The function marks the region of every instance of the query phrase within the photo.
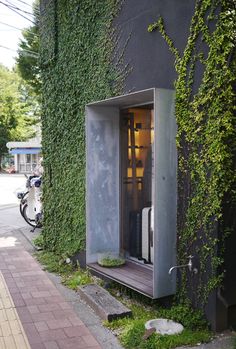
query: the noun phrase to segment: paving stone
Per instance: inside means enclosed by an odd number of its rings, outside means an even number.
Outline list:
[[[79,325],[81,326],[74,326],[66,328],[64,328],[64,331],[68,337],[80,337],[85,335],[89,335],[90,332],[89,331],[87,327],[83,325]]]
[[[74,315],[75,316],[69,316],[68,319],[70,321],[73,326],[79,326],[83,324],[83,323],[78,317]]]
[[[40,306],[34,305],[30,305],[32,306],[27,306],[27,310],[28,310],[30,314],[35,314],[40,312],[39,307],[41,306],[39,305]],[[49,308],[48,310],[50,310]]]
[[[33,321],[37,322],[39,321],[54,320],[54,317],[52,312],[45,312],[43,313],[39,313],[31,314]]]
[[[39,332],[48,330],[49,328],[46,322],[44,321],[38,321],[40,322],[35,322],[35,326],[38,331]]]
[[[57,329],[55,330],[51,330],[43,331],[39,333],[42,340],[43,341],[50,341],[62,339],[66,339],[67,338],[65,332],[61,329]]]
[[[116,299],[107,291],[103,288],[97,285],[91,285],[86,285],[78,288],[78,291],[82,299],[84,299],[91,307],[102,319],[106,320],[111,321],[118,318],[122,318],[127,316],[131,316],[132,313],[130,309],[129,309]]]
[[[60,349],[56,342],[54,341],[48,341],[50,342],[45,342],[44,344],[46,349]]]
[[[58,329],[62,328],[66,329],[66,328],[71,326],[71,322],[70,324],[69,320],[65,319],[54,319],[56,320],[52,319],[54,320],[48,320],[46,321],[49,328],[50,329]]]
[[[83,349],[88,348],[88,347],[84,340],[80,337],[76,337],[72,338],[68,338],[64,340],[58,340],[57,342],[58,344],[60,349]]]
[[[0,349],[30,349],[29,343],[23,328],[19,317],[9,291],[3,275],[0,270],[0,283],[1,299],[0,322]]]
[[[0,319],[5,323],[0,325],[0,348],[3,349],[75,349],[102,349],[87,326],[85,326],[72,307],[70,303],[66,301],[54,284],[36,261],[19,245],[16,247],[7,249],[7,251],[0,248],[0,269],[7,281],[0,279]],[[9,291],[5,290],[6,281],[9,286]],[[76,301],[78,298],[75,293],[74,297]],[[9,235],[13,235],[9,228]]]
[[[85,335],[84,334],[83,339],[88,346],[98,346],[98,343],[92,335]]]
[[[69,319],[69,318],[74,316],[78,319],[75,315],[74,311],[71,309],[66,309],[64,310],[58,309],[52,311],[53,314],[55,319],[60,319],[65,318],[65,317]]]
[[[51,303],[53,304],[45,304],[39,305],[37,306],[39,311],[42,312],[54,311],[59,310],[61,309],[59,304],[55,303]]]

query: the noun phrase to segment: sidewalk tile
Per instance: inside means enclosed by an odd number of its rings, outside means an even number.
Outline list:
[[[3,274],[0,271],[0,276],[1,298],[2,296],[1,303],[2,308],[0,311],[0,349],[30,349],[29,344],[22,326],[17,312],[15,306],[4,278]],[[9,304],[11,305],[9,308]]]
[[[0,256],[5,264],[6,269],[4,269],[3,274],[6,280],[0,279],[0,349],[101,349],[97,341],[90,332],[77,315],[71,306],[70,302],[66,302],[64,298],[60,293],[35,260],[26,251],[18,247],[13,249],[8,249],[8,253],[4,254],[0,250]],[[6,290],[5,284],[9,284],[9,289]],[[2,332],[5,337],[1,337]],[[7,338],[5,342],[2,338]]]
[[[61,329],[56,329],[54,330],[49,330],[40,332],[40,336],[43,341],[50,341],[62,339],[66,339],[67,338],[65,332]]]
[[[56,342],[54,341],[48,341],[50,342],[45,342],[44,344],[46,349],[60,349]]]
[[[90,335],[85,335],[84,334],[83,339],[88,346],[99,346],[98,342],[97,342],[93,336],[89,334]]]
[[[14,338],[11,336],[7,337],[4,337],[5,347],[8,349],[18,349],[16,346],[16,344]]]
[[[44,321],[38,321],[40,322],[35,322],[35,326],[38,331],[39,332],[48,330],[49,328],[46,322]]]
[[[33,321],[37,322],[39,321],[54,320],[54,317],[52,312],[45,312],[43,313],[39,313],[31,314]]]
[[[64,329],[65,332],[68,337],[80,337],[84,335],[89,335],[90,332],[89,331],[86,326],[82,325],[78,326],[76,326],[65,328]]]
[[[73,338],[68,338],[64,340],[58,340],[57,342],[59,346],[60,349],[83,349],[88,348],[88,347],[84,340],[80,337],[77,337]]]
[[[62,328],[66,329],[66,328],[71,326],[71,323],[66,319],[57,319],[55,320],[48,320],[46,321],[49,328],[53,330],[54,329],[58,329]]]

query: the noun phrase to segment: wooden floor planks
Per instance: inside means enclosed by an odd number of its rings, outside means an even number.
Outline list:
[[[88,267],[98,273],[122,284],[152,298],[153,296],[153,273],[152,269],[140,264],[131,261],[127,261],[126,264],[120,267],[112,268],[108,268],[102,267],[95,263],[88,264]]]

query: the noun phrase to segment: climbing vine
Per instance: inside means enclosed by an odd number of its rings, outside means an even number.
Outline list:
[[[41,4],[41,64],[43,83],[43,114],[42,121],[43,149],[45,170],[44,181],[44,238],[47,249],[52,250],[61,255],[69,256],[85,248],[85,105],[89,102],[106,98],[118,93],[122,79],[122,71],[112,69],[111,58],[116,36],[111,27],[111,23],[119,8],[120,1],[116,0],[95,1],[89,0],[78,1],[54,0],[49,1],[43,0]]]
[[[199,257],[199,273],[195,278],[195,283],[185,275],[182,280],[182,285],[190,285],[193,289],[198,288],[197,304],[203,304],[210,292],[221,283],[223,275],[220,271],[223,261],[218,249],[230,229],[224,221],[223,207],[227,196],[233,202],[235,182],[234,159],[236,146],[235,141],[235,96],[234,91],[236,82],[235,45],[235,6],[233,1],[225,0],[197,0],[187,43],[183,53],[178,50],[167,33],[163,19],[159,18],[157,22],[149,26],[149,31],[159,30],[174,56],[177,78],[175,83],[176,93],[176,115],[178,126],[177,144],[179,157],[178,194],[178,254],[179,262],[185,264],[189,253]],[[85,247],[85,128],[84,115],[85,105],[91,101],[100,100],[120,93],[124,75],[111,58],[116,44],[116,38],[111,23],[118,12],[122,0],[70,0],[41,0],[41,64],[43,84],[43,150],[45,167],[44,184],[44,240],[47,248],[65,256],[74,254]],[[186,296],[186,287],[181,287],[182,295]]]
[[[223,208],[227,196],[231,201],[231,206],[235,200],[235,152],[236,148],[235,97],[236,70],[235,53],[235,36],[236,32],[235,21],[235,3],[229,1],[221,0],[197,0],[191,24],[190,32],[186,46],[182,54],[178,50],[169,36],[165,28],[163,19],[159,18],[157,22],[149,26],[148,31],[159,30],[175,57],[175,65],[177,76],[175,83],[176,93],[176,116],[178,127],[177,141],[179,162],[178,187],[178,257],[180,265],[186,263],[188,255],[193,254],[197,259],[199,270],[194,282],[192,276],[188,281],[187,274],[183,275],[180,296],[187,297],[187,287],[198,291],[194,305],[204,305],[211,291],[220,285],[223,277],[222,266],[223,241],[230,230],[224,221]]]

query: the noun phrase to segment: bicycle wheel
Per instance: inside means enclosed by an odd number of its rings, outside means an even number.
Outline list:
[[[23,213],[23,208],[26,203],[27,203],[27,199],[28,197],[29,191],[28,191],[24,193],[21,198],[20,203],[20,207],[19,205],[20,212],[23,218],[24,218]]]
[[[35,218],[29,217],[27,213],[28,209],[28,205],[27,203],[23,206],[22,211],[22,215],[24,219],[30,226],[35,227],[37,226],[37,224],[35,220]]]
[[[35,217],[36,226],[37,228],[41,228],[42,227],[43,217],[43,213],[41,212],[42,213],[37,213]]]

